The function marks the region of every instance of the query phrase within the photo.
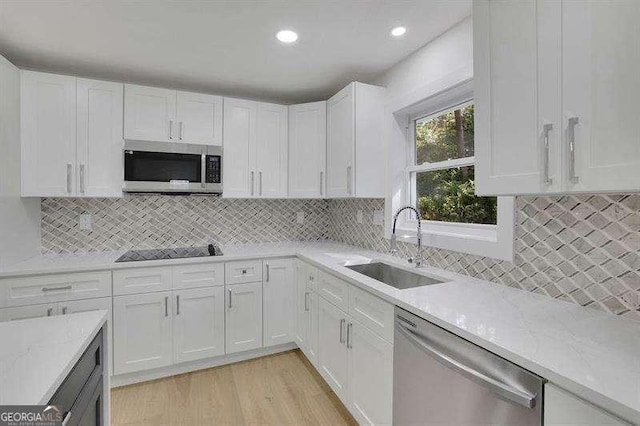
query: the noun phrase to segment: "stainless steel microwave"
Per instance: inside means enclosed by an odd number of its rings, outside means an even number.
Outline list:
[[[199,193],[222,194],[222,147],[176,143],[133,141],[126,141],[124,148],[124,192],[180,193]]]

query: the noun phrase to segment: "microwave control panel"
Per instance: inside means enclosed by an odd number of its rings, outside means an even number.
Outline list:
[[[206,155],[206,183],[221,183],[221,156],[217,155]]]

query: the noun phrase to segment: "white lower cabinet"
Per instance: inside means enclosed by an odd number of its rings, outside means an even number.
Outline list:
[[[290,342],[294,341],[293,333],[294,315],[294,259],[273,259],[275,260],[264,260],[263,275],[264,279],[263,284],[263,345],[266,347]]]
[[[170,302],[172,291],[121,296],[114,297],[113,304],[114,326],[113,330],[114,350],[114,374],[121,374],[167,366],[172,363],[172,306]]]
[[[348,347],[349,356],[348,369],[349,377],[348,381],[349,387],[349,409],[360,424],[391,424],[392,418],[393,361],[393,346],[389,343],[356,321],[348,323],[349,331]]]
[[[225,286],[225,300],[226,304],[225,325],[225,330],[226,352],[228,354],[255,349],[262,347],[262,282],[255,282],[251,283],[235,284]]]
[[[544,426],[576,425],[587,426],[624,425],[629,424],[616,418],[600,409],[581,399],[547,382],[544,392]]]
[[[346,343],[346,337],[347,315],[341,310],[324,299],[320,297],[318,314],[319,316],[319,326],[318,343],[319,347],[318,368],[321,375],[340,399],[346,403],[348,395],[347,391],[348,373],[348,349]]]
[[[224,286],[200,288],[177,291],[173,291],[174,315],[173,325],[174,345],[174,362],[183,362],[224,355]]]
[[[314,282],[317,271],[306,264],[302,262],[297,262],[296,270],[295,299],[295,341],[299,347],[314,367],[318,368],[318,319],[319,299],[317,294],[314,290]]]

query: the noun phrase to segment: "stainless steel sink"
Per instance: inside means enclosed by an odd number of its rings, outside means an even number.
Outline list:
[[[446,281],[421,274],[414,273],[404,269],[392,266],[388,264],[380,262],[374,262],[372,263],[345,266],[348,268],[359,273],[386,284],[398,289],[405,289],[441,283]]]

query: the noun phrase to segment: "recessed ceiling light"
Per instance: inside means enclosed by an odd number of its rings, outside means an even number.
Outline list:
[[[393,28],[390,32],[391,35],[395,37],[399,37],[405,34],[406,32],[406,28],[401,26],[400,26]]]
[[[289,30],[282,30],[277,33],[276,36],[278,40],[284,43],[291,43],[295,42],[298,38],[298,34],[296,32]]]

